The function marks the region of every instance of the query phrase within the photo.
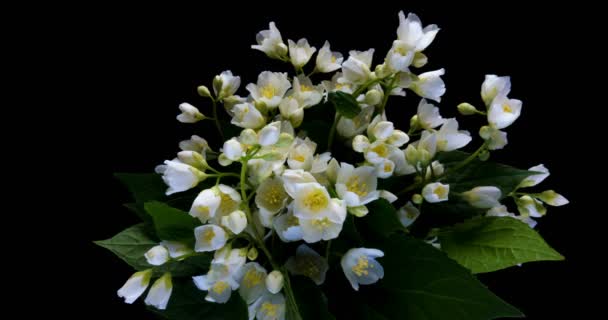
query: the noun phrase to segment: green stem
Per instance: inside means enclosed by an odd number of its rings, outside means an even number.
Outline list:
[[[224,137],[219,120],[218,116],[217,107],[217,103],[215,99],[213,98],[211,98],[212,104],[212,109],[214,121],[217,129],[220,135],[222,141],[224,141]]]
[[[207,177],[218,177],[218,178],[230,176],[233,177],[240,177],[240,175],[235,173],[219,173],[215,174],[208,174]]]
[[[287,303],[292,307],[288,310],[294,311],[294,320],[302,320],[291,285],[288,272],[283,268],[280,267],[274,260],[271,253],[266,246],[263,239],[263,236],[259,234],[256,228],[252,228],[255,237],[255,241],[258,246],[266,256],[271,265],[274,270],[279,270],[284,275],[284,290],[287,299]],[[256,153],[252,153],[243,159],[241,163],[242,167],[240,176],[241,194],[242,199],[248,199],[247,193],[244,187],[246,183],[247,165],[247,161]],[[245,203],[244,208],[248,221],[253,222],[251,211],[248,203]]]
[[[383,80],[383,78],[377,78],[366,82],[353,93],[352,96],[356,98],[364,91],[369,87]]]
[[[384,96],[381,104],[379,110],[379,114],[383,114],[382,113],[384,110],[391,92],[392,91],[394,87],[393,86],[397,78],[396,76],[394,77],[393,77],[387,87],[385,87]]]
[[[337,125],[341,117],[341,115],[337,113],[334,119],[334,121],[331,128],[330,129],[327,145],[327,151],[330,151],[332,146],[335,134],[337,127]]]
[[[331,240],[328,240],[327,242],[325,256],[326,260],[330,259],[329,258],[330,251],[331,245]]]
[[[480,153],[484,151],[488,145],[490,140],[488,139],[473,153],[468,157],[460,163],[451,169],[446,171],[440,178],[439,180],[440,180],[446,176],[449,172],[453,171],[457,171],[467,165],[472,161],[478,157]]]

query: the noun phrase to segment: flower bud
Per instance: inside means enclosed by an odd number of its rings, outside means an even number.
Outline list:
[[[198,94],[203,97],[211,97],[211,95],[210,91],[206,86],[202,85],[197,88],[197,90]]]
[[[268,274],[268,275],[265,280],[265,283],[268,290],[269,291],[274,294],[280,292],[283,286],[284,279],[282,274],[279,270],[275,270]]]
[[[466,103],[462,103],[457,106],[459,112],[463,115],[472,115],[478,112],[478,111],[474,106],[470,104],[465,102]]]

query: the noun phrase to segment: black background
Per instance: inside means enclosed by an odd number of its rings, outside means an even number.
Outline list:
[[[149,172],[165,159],[171,159],[178,150],[177,143],[195,133],[216,142],[211,122],[186,126],[175,121],[180,102],[190,102],[209,115],[210,103],[196,95],[196,87],[201,84],[209,86],[214,75],[229,69],[242,78],[241,95],[245,95],[244,85],[255,80],[258,73],[265,70],[290,71],[289,66],[272,62],[261,53],[250,49],[257,32],[267,28],[269,21],[275,21],[285,40],[305,37],[318,49],[328,39],[334,49],[346,54],[351,49],[376,48],[374,64],[382,59],[396,36],[398,10],[418,13],[424,25],[434,23],[442,28],[434,42],[425,52],[430,60],[424,71],[445,68],[446,93],[440,105],[442,116],[455,116],[455,105],[464,101],[480,106],[479,90],[485,74],[511,75],[513,87],[510,96],[524,101],[522,117],[508,129],[509,143],[506,149],[492,154],[492,159],[522,168],[544,163],[553,173],[541,186],[563,193],[572,203],[565,207],[549,208],[548,215],[540,220],[537,229],[546,241],[566,257],[566,262],[539,262],[480,276],[481,280],[501,297],[520,309],[531,319],[547,319],[567,315],[582,315],[586,309],[580,269],[585,243],[573,233],[584,228],[583,190],[577,186],[583,165],[573,137],[579,121],[571,112],[579,107],[568,87],[574,75],[564,66],[575,59],[583,59],[572,46],[575,40],[565,32],[572,31],[572,8],[540,7],[505,2],[489,7],[482,5],[452,9],[433,3],[369,4],[334,9],[322,4],[305,6],[304,1],[277,5],[260,3],[255,9],[237,10],[236,2],[217,8],[198,6],[170,10],[162,6],[148,6],[139,9],[99,8],[82,10],[65,28],[82,28],[82,33],[74,38],[73,49],[66,53],[75,68],[71,95],[64,99],[79,104],[68,111],[85,114],[88,120],[71,123],[86,139],[84,151],[78,158],[92,167],[81,180],[87,186],[77,201],[77,218],[84,219],[79,231],[78,255],[70,257],[69,272],[87,272],[72,283],[78,288],[76,299],[88,317],[115,317],[150,318],[141,303],[126,305],[114,293],[133,272],[124,263],[105,250],[94,246],[90,241],[108,238],[137,221],[121,204],[129,201],[129,195],[112,177],[112,172]],[[391,120],[405,124],[414,112],[418,100],[412,92],[405,98],[392,98],[388,108]],[[477,121],[465,121],[476,138]],[[469,149],[479,144],[474,140]]]

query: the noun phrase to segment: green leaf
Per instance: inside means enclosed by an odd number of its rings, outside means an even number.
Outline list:
[[[155,229],[158,237],[163,240],[169,240],[186,241],[190,246],[194,241],[194,228],[200,225],[200,221],[192,217],[187,213],[178,209],[171,207],[166,204],[161,202],[154,201],[152,202],[146,202],[144,206],[146,211],[152,218]]]
[[[147,263],[144,255],[149,249],[158,244],[158,242],[153,239],[146,229],[145,224],[141,223],[124,230],[108,240],[95,241],[94,243],[111,251],[128,264],[137,270],[143,270],[153,267]]]
[[[534,261],[553,260],[564,260],[563,256],[550,247],[537,232],[521,221],[507,217],[484,217],[470,220],[440,232],[439,236],[442,249],[450,257],[475,273],[490,272],[513,266],[522,263]]]
[[[358,104],[355,98],[350,94],[340,91],[330,92],[328,96],[328,100],[333,104],[337,112],[342,116],[346,118],[354,118],[360,113],[361,109]]]
[[[165,192],[167,188],[160,175],[152,173],[115,173],[114,176],[120,180],[128,189],[132,194],[136,202],[142,204],[149,201],[156,200],[161,200],[165,198]]]
[[[290,277],[291,283],[298,306],[303,320],[335,320],[335,317],[329,312],[327,304],[327,298],[316,284],[308,278],[299,276],[293,276],[295,277]]]
[[[237,292],[233,292],[229,301],[225,304],[213,303],[205,301],[206,291],[202,291],[195,287],[191,279],[173,279],[173,291],[166,310],[150,309],[154,312],[172,320],[241,320],[248,319],[248,313],[246,305]]]
[[[370,305],[378,312],[384,315],[389,319],[464,320],[483,320],[501,317],[523,317],[522,313],[496,296],[471,275],[469,271],[450,259],[442,252],[422,241],[397,234],[387,239],[380,247],[386,255],[378,261],[384,266],[385,276],[379,283],[380,289],[370,288]]]
[[[204,273],[208,270],[212,255],[206,254],[193,256],[181,261],[172,260],[160,266],[153,266],[147,263],[144,254],[151,248],[159,244],[159,241],[155,239],[149,231],[144,223],[140,223],[124,230],[110,239],[93,242],[96,244],[111,251],[136,270],[142,270],[154,268],[154,274],[159,276],[165,272],[171,272],[174,277],[191,276]]]
[[[392,204],[385,199],[381,198],[372,202],[367,205],[369,212],[365,217],[359,218],[354,218],[357,224],[357,228],[367,235],[376,238],[383,238],[389,236],[393,233],[399,231],[404,230],[404,228],[398,219],[396,211]]]
[[[509,166],[488,161],[482,161],[475,159],[464,167],[454,172],[449,172],[445,179],[441,181],[450,185],[450,192],[464,192],[478,186],[495,186],[501,189],[503,198],[513,191],[525,178],[536,173],[526,170],[522,170]],[[459,151],[439,153],[437,160],[441,162],[445,167],[448,172],[451,168],[467,158],[470,154]]]

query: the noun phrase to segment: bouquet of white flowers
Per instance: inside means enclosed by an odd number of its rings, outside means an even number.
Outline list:
[[[416,15],[400,13],[396,39],[380,64],[372,65],[374,50],[350,51],[347,58],[331,49],[327,40],[318,51],[304,39],[285,43],[274,22],[257,34],[254,49],[293,67],[294,73],[262,71],[255,82],[245,86],[247,97],[238,96],[241,79],[228,70],[213,78],[212,87],[198,86],[198,94],[208,99],[211,112],[208,117],[192,104],[182,103],[177,120],[183,123],[213,122],[200,133],[220,136],[224,145],[211,147],[204,138],[196,135],[179,143],[177,157],[158,166],[155,174],[116,174],[132,192],[135,202],[126,205],[143,221],[98,244],[108,249],[137,270],[117,292],[129,304],[149,290],[144,300],[151,310],[172,319],[329,319],[351,317],[370,319],[486,319],[521,316],[520,312],[490,292],[472,274],[490,272],[532,261],[564,259],[534,231],[536,220],[546,214],[545,205],[560,206],[569,202],[553,190],[539,192],[529,189],[541,183],[550,173],[542,164],[523,170],[488,161],[491,152],[507,145],[507,128],[521,115],[522,101],[510,98],[510,77],[487,75],[481,86],[480,103],[461,103],[457,107],[461,115],[487,119],[479,131],[479,147],[472,153],[457,151],[473,141],[471,133],[460,129],[456,118],[443,118],[437,105],[445,91],[442,69],[417,74],[413,70],[427,65],[425,51],[440,29],[435,25],[424,26]],[[399,130],[385,115],[389,96],[404,97],[408,89],[419,102],[407,129]]]

